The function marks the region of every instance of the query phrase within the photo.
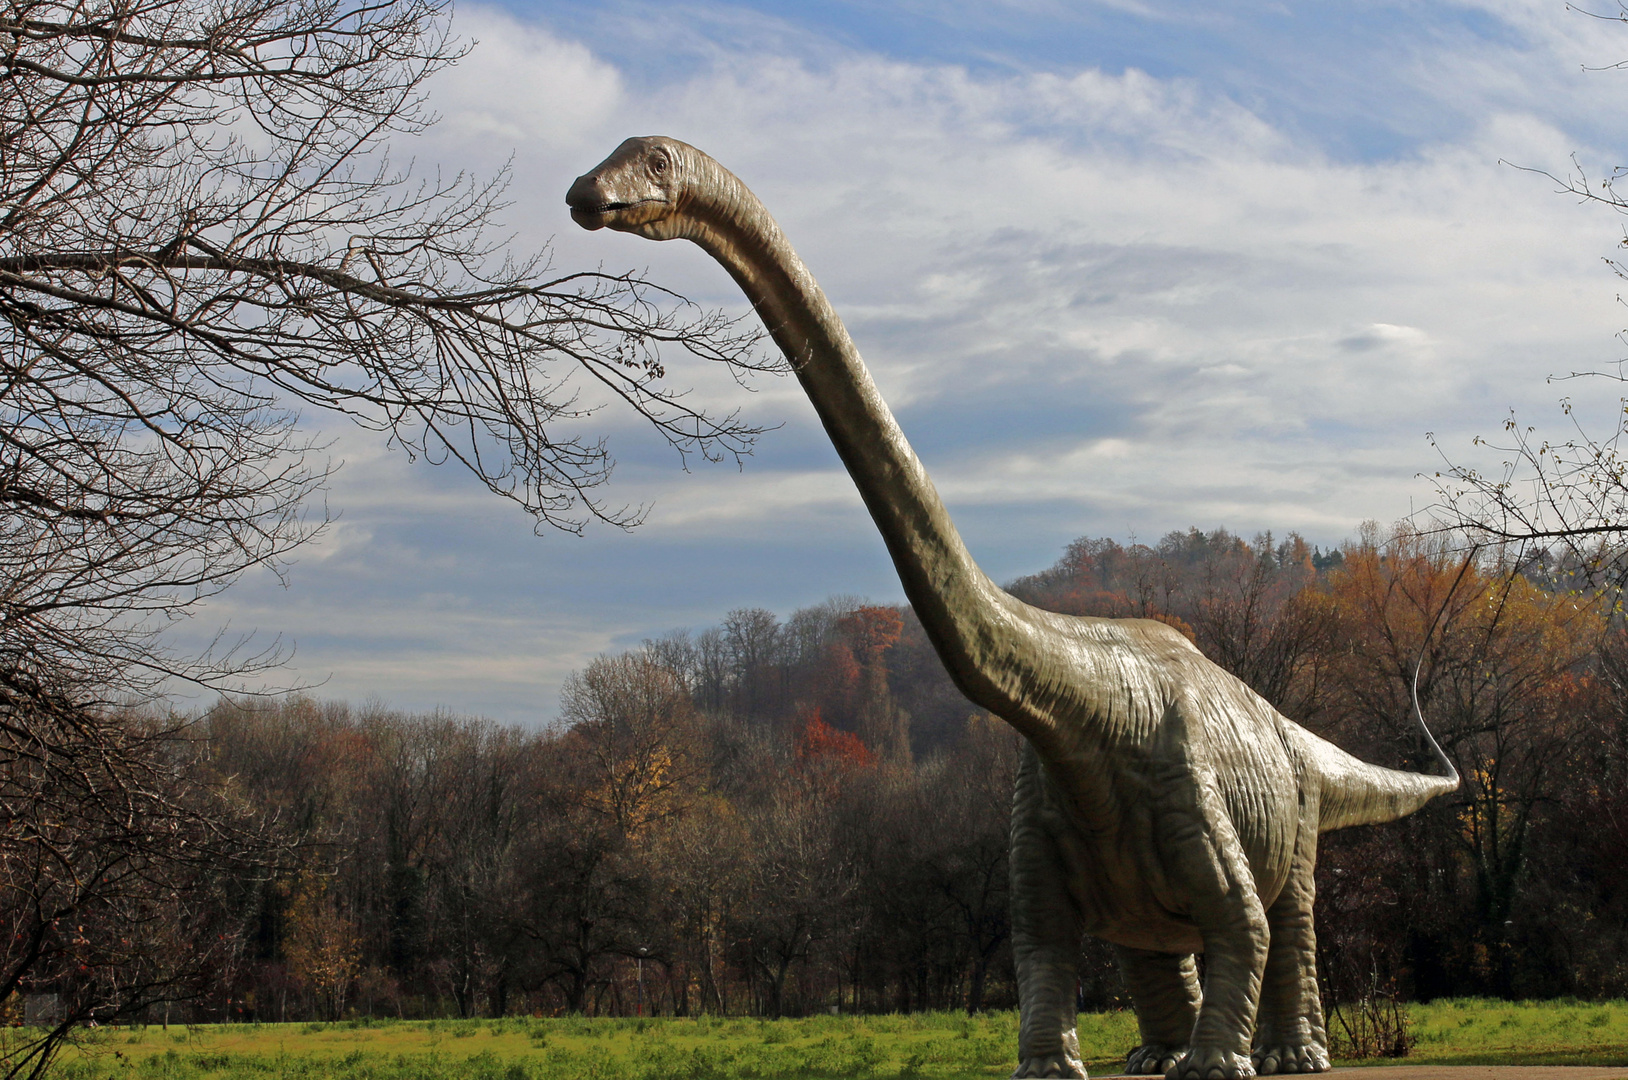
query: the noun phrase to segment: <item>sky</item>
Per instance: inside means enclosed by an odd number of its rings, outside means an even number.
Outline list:
[[[744,315],[747,307],[723,271],[695,246],[576,229],[563,206],[564,190],[629,135],[665,134],[699,146],[741,177],[776,216],[844,320],[977,559],[998,582],[1046,568],[1080,535],[1147,541],[1189,526],[1299,534],[1323,547],[1428,508],[1442,458],[1495,469],[1499,457],[1474,443],[1510,417],[1564,437],[1563,396],[1596,428],[1616,422],[1613,384],[1549,380],[1622,358],[1620,284],[1607,266],[1624,226],[1609,210],[1560,193],[1553,178],[1580,166],[1595,180],[1628,159],[1628,70],[1628,26],[1550,2],[1326,4],[1028,0],[754,3],[513,0],[458,4],[452,28],[472,50],[429,86],[441,124],[391,150],[423,169],[513,174],[504,221],[523,253],[549,247],[558,268],[639,269],[706,306]],[[737,607],[792,611],[837,595],[895,604],[903,596],[876,532],[794,380],[764,376],[747,385],[674,364],[667,376],[698,402],[772,428],[743,466],[682,462],[634,419],[609,411],[596,418],[619,462],[607,496],[649,510],[638,529],[535,536],[530,521],[454,469],[414,462],[332,416],[305,415],[343,463],[326,495],[334,522],[283,578],[253,573],[199,611],[178,640],[205,640],[222,626],[286,643],[293,655],[275,681],[323,697],[471,714],[529,726],[555,720],[561,683],[593,658],[677,628],[706,628]]]

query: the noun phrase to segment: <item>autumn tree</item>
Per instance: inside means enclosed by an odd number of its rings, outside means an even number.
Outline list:
[[[311,993],[325,1019],[336,1020],[342,1017],[347,996],[360,970],[361,952],[359,939],[353,920],[342,910],[323,879],[307,873],[299,879],[288,912],[289,931],[286,949],[290,975]]]
[[[676,1013],[1003,1007],[1016,999],[1005,900],[1010,789],[1020,740],[1001,721],[968,712],[910,612],[839,599],[779,619],[764,611],[720,629],[672,635],[588,665],[573,682],[568,724],[526,733],[448,714],[417,716],[297,700],[225,702],[195,727],[210,743],[180,763],[205,778],[193,790],[294,824],[308,840],[301,859],[320,865],[329,901],[353,925],[360,955],[347,1004],[407,1016],[570,1010],[601,1014],[633,1011],[640,960],[649,1007]],[[1479,993],[1621,995],[1628,944],[1620,873],[1628,816],[1621,794],[1628,771],[1628,638],[1589,593],[1570,594],[1551,575],[1511,576],[1496,560],[1470,561],[1427,536],[1371,528],[1335,556],[1295,542],[1186,531],[1132,556],[1095,542],[1059,582],[1128,589],[1150,580],[1203,647],[1237,634],[1230,662],[1318,703],[1305,719],[1319,732],[1367,760],[1414,770],[1435,768],[1410,714],[1415,665],[1425,713],[1466,776],[1465,788],[1390,826],[1341,830],[1320,841],[1317,945],[1331,1019],[1352,1049],[1396,1053],[1404,996]],[[216,893],[181,892],[190,931],[226,932],[209,956],[235,974],[234,1005],[262,1018],[280,1015],[286,947],[299,923],[268,872],[238,861],[235,872],[184,879]],[[911,714],[911,754],[877,754],[853,728],[862,699],[857,656],[881,657],[892,704]],[[1124,1003],[1109,951],[1093,939],[1082,944],[1080,999],[1093,1008]],[[748,711],[725,643],[734,636],[738,659],[756,631],[762,694]],[[148,940],[183,945],[166,913]],[[1319,633],[1297,638],[1295,610],[1315,614]],[[106,942],[88,921],[66,945]],[[696,692],[711,683],[716,708],[697,707]],[[1288,628],[1294,651],[1276,651],[1277,629]],[[8,850],[7,872],[28,868]]]
[[[1560,786],[1554,801],[1541,809],[1529,848],[1530,870],[1523,885],[1526,896],[1518,929],[1524,954],[1522,994],[1602,998],[1621,997],[1628,984],[1628,889],[1619,868],[1628,864],[1628,634],[1619,625],[1606,632],[1593,673],[1579,680],[1576,692],[1566,707],[1573,713],[1574,732],[1565,769],[1572,780]]]
[[[833,793],[857,771],[871,767],[877,757],[860,737],[853,733],[834,728],[824,720],[816,707],[805,714],[794,741],[795,767],[799,774],[818,789]]]
[[[698,719],[682,683],[671,670],[636,652],[617,656],[600,656],[566,681],[561,694],[561,719],[571,726],[569,744],[580,757],[585,783],[581,798],[585,807],[609,820],[623,837],[636,837],[651,825],[682,813],[703,764],[696,747]]]
[[[1467,561],[1440,540],[1399,528],[1382,546],[1374,532],[1347,553],[1344,568],[1330,577],[1330,594],[1337,613],[1339,722],[1330,733],[1360,753],[1416,770],[1429,770],[1432,756],[1411,719],[1413,681],[1417,670],[1419,700],[1441,743],[1466,780],[1457,796],[1436,802],[1403,828],[1420,830],[1437,821],[1438,867],[1462,858],[1469,871],[1467,915],[1474,929],[1467,954],[1446,960],[1477,980],[1483,991],[1511,992],[1510,934],[1536,812],[1571,782],[1568,760],[1578,679],[1604,628],[1594,600],[1583,594],[1547,591],[1498,565]]]
[[[674,880],[654,864],[666,831],[679,823],[698,796],[706,759],[698,750],[699,724],[681,676],[646,650],[615,656],[601,656],[570,678],[562,692],[561,716],[569,727],[548,752],[557,769],[539,808],[547,817],[528,844],[529,869],[519,877],[529,896],[513,917],[516,931],[542,949],[541,978],[561,987],[569,1010],[582,1011],[604,978],[608,958],[646,956],[653,945],[668,944],[655,958],[671,964],[679,949],[647,916]],[[670,909],[705,936],[715,925],[716,909],[706,897],[690,901],[670,897]],[[698,867],[692,880],[703,886],[729,877],[727,854],[710,870]],[[703,939],[698,961],[704,966],[711,941]]]
[[[857,608],[837,622],[839,642],[834,647],[847,650],[857,670],[853,687],[855,723],[858,733],[875,752],[886,758],[901,760],[910,755],[908,715],[896,706],[889,685],[885,653],[901,639],[903,622],[898,612],[891,608],[866,605]]]

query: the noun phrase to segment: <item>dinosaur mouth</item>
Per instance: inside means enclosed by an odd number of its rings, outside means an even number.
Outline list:
[[[643,199],[631,202],[608,202],[592,206],[574,207],[584,213],[599,215],[630,208],[654,200]]]
[[[659,198],[649,197],[630,201],[614,201],[591,205],[572,205],[571,210],[586,215],[599,216],[651,203],[666,202]]]
[[[665,204],[666,199],[649,197],[629,201],[610,201],[590,204],[576,203],[569,203],[571,216],[579,224],[592,229],[604,227],[606,216],[652,203]]]

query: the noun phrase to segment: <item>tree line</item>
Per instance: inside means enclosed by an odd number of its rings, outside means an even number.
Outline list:
[[[126,1011],[184,997],[197,1018],[260,1020],[527,1013],[792,1014],[1011,1006],[1016,1000],[1007,917],[1007,824],[1018,743],[1010,728],[960,699],[908,610],[837,599],[789,616],[740,609],[701,633],[681,631],[594,661],[567,681],[558,724],[530,731],[447,714],[414,715],[303,699],[229,700],[182,724],[153,721],[174,839],[199,853],[136,868],[132,894],[85,906],[74,926],[32,927],[8,906],[9,938],[45,943],[20,989],[49,990],[113,1017],[118,994],[169,965],[168,982]],[[1628,852],[1627,636],[1608,594],[1569,587],[1565,575],[1465,558],[1429,536],[1373,530],[1327,554],[1300,540],[1191,530],[1148,545],[1081,539],[1053,568],[1010,585],[1029,602],[1068,613],[1162,619],[1304,725],[1373,762],[1426,771],[1432,759],[1409,718],[1415,666],[1421,706],[1466,784],[1404,822],[1331,834],[1322,845],[1317,916],[1324,987],[1333,1008],[1448,995],[1617,997],[1628,991],[1628,922],[1615,872]],[[1081,1005],[1117,1005],[1123,993],[1104,946],[1082,944]],[[189,841],[185,808],[202,800],[216,809]],[[144,912],[146,933],[130,931],[130,906]]]

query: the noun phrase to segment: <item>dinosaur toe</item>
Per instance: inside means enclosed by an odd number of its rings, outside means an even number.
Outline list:
[[[1025,1078],[1057,1078],[1057,1080],[1087,1080],[1087,1074],[1083,1064],[1078,1058],[1066,1053],[1024,1058],[1012,1075],[1013,1080],[1025,1080]]]
[[[1255,1077],[1256,1072],[1249,1057],[1233,1051],[1210,1047],[1195,1046],[1187,1050],[1166,1073],[1167,1080],[1245,1080]]]
[[[1187,1050],[1186,1046],[1157,1043],[1148,1043],[1137,1047],[1128,1055],[1124,1072],[1129,1075],[1165,1075]]]
[[[1317,1073],[1329,1071],[1330,1065],[1329,1055],[1325,1047],[1317,1044],[1279,1045],[1256,1048],[1252,1055],[1254,1066],[1260,1075],[1296,1073]]]

